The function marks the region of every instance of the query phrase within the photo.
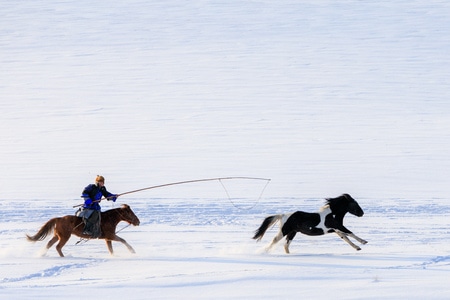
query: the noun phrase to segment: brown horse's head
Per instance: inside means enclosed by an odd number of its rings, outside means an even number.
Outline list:
[[[127,222],[135,226],[137,226],[140,224],[140,220],[139,219],[134,213],[131,209],[129,205],[125,204],[122,204],[120,210],[120,215],[122,220]]]

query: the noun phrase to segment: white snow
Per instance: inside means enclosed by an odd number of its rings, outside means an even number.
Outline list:
[[[2,143],[0,149],[0,299],[77,299],[81,298],[184,299],[447,299],[450,294],[449,279],[450,265],[448,183],[450,176],[450,68],[450,4],[446,1],[138,1],[4,1],[0,2],[0,136]],[[74,236],[63,249],[66,258],[60,258],[53,246],[43,257],[39,255],[47,242],[28,243],[24,234],[34,234],[49,218],[73,214],[83,187],[92,182],[97,174],[105,175],[107,188],[114,194],[171,182],[217,177],[244,176],[272,178],[260,200],[263,181],[240,180],[224,182],[226,192],[218,181],[173,186],[124,195],[115,204],[103,203],[104,211],[127,202],[141,219],[140,227],[127,227],[120,233],[137,251],[133,256],[122,244],[113,244],[116,255],[110,256],[103,241],[92,241],[78,246]],[[270,254],[263,251],[278,229],[271,229],[259,244],[250,238],[267,215],[298,210],[317,211],[325,199],[344,193],[352,194],[366,212],[362,219],[348,214],[344,224],[369,243],[357,252],[333,234],[321,237],[296,236],[286,255],[280,242]]]

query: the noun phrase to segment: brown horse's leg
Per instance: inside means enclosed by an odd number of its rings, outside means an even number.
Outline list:
[[[64,236],[59,236],[59,242],[56,246],[56,249],[60,256],[60,257],[64,257],[64,255],[62,251],[63,246],[66,244],[70,237],[70,235],[69,234],[69,238],[68,238]]]
[[[49,248],[50,249],[58,240],[58,238],[55,234],[52,239],[50,239],[46,246],[46,251],[41,253],[42,255],[46,255],[45,254]]]
[[[123,243],[128,249],[131,253],[135,253],[135,251],[132,247],[132,246],[128,244],[125,240],[116,235],[114,238],[114,241],[117,241]]]
[[[111,240],[105,240],[105,241],[107,245],[108,250],[111,255],[113,255],[113,249]]]

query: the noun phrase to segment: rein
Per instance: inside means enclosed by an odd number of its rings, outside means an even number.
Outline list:
[[[128,224],[124,226],[124,227],[117,231],[115,232],[118,233],[125,229],[131,225],[131,223],[128,223]]]

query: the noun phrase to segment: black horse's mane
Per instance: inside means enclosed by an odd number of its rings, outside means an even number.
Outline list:
[[[334,206],[336,204],[342,201],[343,200],[348,200],[348,197],[351,197],[347,194],[344,194],[338,197],[332,198],[326,198],[326,205]]]

